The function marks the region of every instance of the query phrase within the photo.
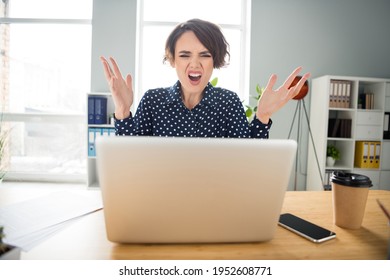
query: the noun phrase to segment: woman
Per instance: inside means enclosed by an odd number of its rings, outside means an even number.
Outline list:
[[[109,57],[110,63],[106,58],[101,57],[106,77],[113,97],[115,108],[115,126],[117,135],[141,135],[197,137],[269,138],[269,128],[272,126],[271,115],[282,107],[299,92],[310,74],[305,74],[295,86],[289,88],[302,67],[295,69],[280,88],[272,90],[277,79],[276,75],[272,75],[258,103],[258,108],[254,119],[248,124],[243,106],[237,94],[226,89],[213,87],[209,82],[214,68],[219,68],[227,64],[226,60],[229,56],[228,45],[219,27],[212,23],[197,19],[192,19],[177,26],[168,37],[165,48],[165,61],[169,62],[172,67],[176,69],[178,80],[172,87],[153,89],[146,92],[141,100],[135,116],[131,115],[130,108],[133,102],[132,77],[128,74],[124,80],[115,59]]]

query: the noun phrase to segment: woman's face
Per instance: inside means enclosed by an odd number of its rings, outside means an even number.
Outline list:
[[[175,68],[182,87],[182,92],[185,94],[201,94],[209,81],[213,71],[213,59],[211,54],[203,45],[192,31],[184,32],[176,42],[174,59],[170,65]]]

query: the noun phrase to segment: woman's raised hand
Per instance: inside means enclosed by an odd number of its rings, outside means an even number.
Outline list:
[[[262,123],[267,124],[272,114],[279,110],[281,108],[290,100],[296,96],[300,91],[306,81],[310,77],[310,73],[304,74],[298,83],[294,86],[290,87],[295,78],[299,73],[303,67],[299,67],[294,70],[286,80],[282,86],[275,90],[273,88],[277,80],[277,76],[275,74],[271,75],[267,85],[264,90],[259,100],[256,115],[257,117]]]
[[[127,118],[130,114],[130,107],[132,106],[133,100],[132,78],[130,74],[127,75],[125,79],[123,78],[119,68],[115,60],[111,56],[108,60],[102,56],[100,58],[103,64],[105,76],[109,85],[110,90],[112,94],[115,107],[115,117],[118,119],[122,119]],[[112,67],[110,66],[109,60],[111,63]]]

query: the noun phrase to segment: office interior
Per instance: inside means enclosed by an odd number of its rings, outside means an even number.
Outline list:
[[[309,71],[313,77],[328,75],[390,78],[390,67],[387,47],[390,41],[390,37],[385,30],[390,24],[389,20],[386,15],[390,8],[386,1],[377,1],[374,5],[364,1],[344,2],[332,1],[327,2],[319,1],[299,1],[292,3],[285,1],[251,1],[250,15],[251,19],[249,89],[255,89],[257,84],[262,85],[266,84],[270,75],[276,73],[280,78],[280,84],[297,65],[302,65],[305,71]],[[135,73],[136,49],[133,39],[137,31],[136,20],[137,16],[136,1],[125,1],[121,5],[112,5],[97,1],[94,8],[94,20],[97,26],[93,27],[93,37],[91,85],[91,91],[107,91],[107,85],[103,75],[98,57],[101,54],[113,54],[118,60],[131,62],[122,65],[122,71],[128,73]],[[274,123],[269,137],[287,139],[296,107],[296,102],[290,102],[272,117]],[[296,190],[306,190],[306,165],[308,144],[310,146],[308,128],[305,119],[301,119],[301,128],[299,161]],[[304,99],[309,112],[310,104],[311,93]],[[296,134],[297,124],[295,121],[291,138],[297,139]],[[295,179],[293,175],[288,189],[293,191]],[[116,14],[118,21],[112,21],[111,14]],[[122,33],[111,32],[111,30],[121,30]],[[121,42],[118,44],[111,44],[110,41]],[[124,38],[124,33],[133,35]],[[133,14],[127,14],[131,10]],[[125,13],[123,17],[118,16]]]
[[[315,0],[311,1],[305,0],[288,1],[284,0],[269,1],[265,0],[253,0],[247,1],[250,17],[250,27],[248,81],[248,89],[254,89],[258,85],[265,85],[271,74],[276,73],[279,78],[278,83],[282,82],[296,66],[302,65],[305,72],[310,72],[309,92],[305,99],[305,104],[309,112],[311,97],[316,93],[311,91],[311,79],[325,75],[390,79],[390,57],[389,53],[390,37],[388,30],[390,26],[390,2],[386,0],[366,1],[362,0],[328,1]],[[115,57],[121,64],[121,73],[136,73],[137,54],[138,18],[139,0],[117,0],[113,1],[93,0],[93,11],[91,23],[92,40],[91,45],[91,65],[90,92],[108,92],[109,90],[99,58],[100,55]],[[292,173],[287,191],[307,191],[306,178],[308,145],[311,145],[308,125],[304,117],[301,121],[300,136],[297,136],[297,124],[292,122],[298,101],[292,101],[272,116],[273,123],[270,139],[287,139],[292,126],[292,139],[299,139],[297,174]],[[37,178],[22,180],[6,176],[1,184],[5,186],[35,186],[40,194],[42,185],[68,187],[87,188],[87,174],[73,182],[61,180],[57,182],[46,178],[41,181]],[[175,13],[174,7],[167,7],[167,13]],[[75,121],[84,121],[84,117],[76,116]],[[26,196],[31,196],[31,188]]]
[[[390,67],[388,49],[390,38],[386,31],[390,24],[388,16],[389,2],[376,0],[375,4],[364,1],[327,1],[296,1],[292,3],[285,1],[250,1],[250,41],[249,90],[259,85],[265,85],[271,73],[277,73],[281,82],[297,65],[302,65],[305,71],[309,71],[312,78],[327,75],[385,78],[390,78]],[[122,73],[136,73],[136,64],[137,46],[134,38],[137,38],[137,11],[138,0],[116,1],[114,5],[105,1],[94,0],[93,5],[92,28],[91,75],[90,92],[108,92],[108,87],[104,78],[99,55],[111,55],[121,62]],[[300,148],[296,188],[300,190],[306,190],[306,173],[307,147],[311,145],[306,118],[301,119],[301,129],[299,139],[296,134],[297,120],[292,122],[296,108],[296,101],[291,101],[272,117],[274,124],[269,138],[287,138],[292,127],[291,138],[298,139]],[[305,99],[306,108],[309,112],[311,93],[309,89],[309,93]],[[292,178],[288,189],[292,191],[294,182]]]
[[[250,17],[250,43],[249,54],[248,89],[254,89],[258,85],[264,86],[271,74],[276,73],[279,77],[279,84],[298,65],[303,66],[303,71],[311,72],[311,78],[327,75],[359,77],[390,78],[390,67],[388,51],[390,37],[386,31],[390,23],[387,14],[390,8],[388,2],[377,0],[375,4],[364,1],[302,1],[291,3],[287,1],[247,1]],[[137,49],[137,25],[139,4],[137,0],[126,0],[117,1],[113,4],[106,1],[93,0],[91,59],[91,71],[90,92],[107,92],[108,88],[99,58],[100,55],[113,56],[119,61],[123,73],[133,73],[137,75],[136,63]],[[272,117],[274,123],[270,135],[271,139],[287,139],[291,128],[291,138],[299,140],[299,158],[296,175],[292,176],[288,190],[306,190],[307,149],[311,142],[306,118],[302,115],[300,127],[300,134],[297,138],[297,118],[292,122],[297,105],[297,101],[291,101]],[[304,99],[308,113],[310,110],[311,90],[311,84],[309,79],[309,93]],[[78,183],[85,181],[85,176],[77,179]]]

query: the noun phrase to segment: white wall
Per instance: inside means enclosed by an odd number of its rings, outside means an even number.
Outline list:
[[[360,0],[296,0],[292,1],[284,0],[253,0],[252,3],[250,88],[254,89],[257,83],[265,86],[271,73],[279,74],[280,84],[295,67],[301,65],[315,77],[328,74],[337,75],[379,77],[390,78],[390,0],[374,0],[370,1]],[[287,138],[297,101],[291,101],[287,106],[273,116],[274,124],[270,133],[270,138]],[[305,189],[305,180],[308,138],[306,119],[303,119],[302,147],[301,151],[298,180],[298,189]],[[309,113],[310,109],[310,94],[304,99]],[[296,132],[291,134],[296,138]],[[297,129],[297,121],[294,128]]]
[[[104,76],[102,65],[99,58],[102,55],[107,57],[112,56],[117,60],[123,75],[128,73],[135,74],[135,59],[136,37],[137,5],[137,0],[117,0],[113,1],[101,0],[94,0],[92,26],[92,48],[91,71],[91,91],[109,91],[108,86]]]
[[[390,0],[293,0],[252,0],[250,88],[254,91],[257,83],[264,86],[272,73],[279,74],[280,84],[296,66],[301,65],[315,77],[327,74],[340,75],[381,77],[390,78]],[[137,0],[94,0],[91,91],[107,91],[108,88],[99,59],[100,55],[112,55],[117,59],[124,73],[135,73],[135,51]],[[297,101],[293,101],[273,116],[274,123],[271,133],[271,138],[287,138]],[[298,189],[305,189],[306,157],[308,141],[307,127],[303,118],[302,123],[303,128],[299,160]],[[310,94],[305,99],[306,106],[310,111]],[[169,6],[165,12],[172,12]],[[296,138],[294,131],[292,136]]]

